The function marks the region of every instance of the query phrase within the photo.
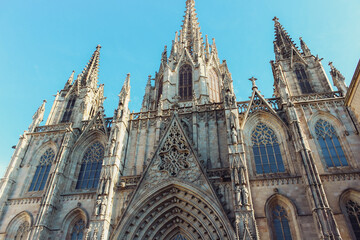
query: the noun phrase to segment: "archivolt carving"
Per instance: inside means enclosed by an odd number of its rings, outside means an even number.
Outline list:
[[[126,224],[122,226],[123,231],[118,235],[113,236],[117,239],[168,239],[165,237],[174,234],[174,232],[169,232],[169,228],[179,233],[179,229],[193,239],[233,239],[233,234],[229,232],[229,229],[224,220],[213,207],[198,196],[196,196],[190,192],[175,186],[170,186],[155,194],[147,201],[140,206],[138,211],[134,212],[128,220]]]

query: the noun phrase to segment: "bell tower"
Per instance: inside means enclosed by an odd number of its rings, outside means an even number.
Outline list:
[[[300,38],[301,51],[296,45],[292,39],[280,23],[278,18],[274,16],[275,39],[274,43],[275,61],[270,61],[274,76],[274,80],[275,96],[285,98],[289,96],[297,96],[307,94],[324,93],[333,91],[332,87],[327,77],[321,62],[322,58],[313,55],[308,47],[302,38]]]
[[[175,33],[175,38],[172,42],[172,46],[168,57],[167,45],[165,47],[161,57],[161,61],[159,71],[155,73],[154,79],[150,76],[146,86],[144,98],[142,106],[142,111],[155,110],[160,107],[166,109],[176,106],[181,106],[190,105],[195,101],[199,104],[203,104],[213,102],[221,102],[223,99],[222,91],[223,85],[222,73],[227,64],[220,63],[214,37],[211,45],[206,34],[204,42],[195,10],[195,4],[194,0],[187,0],[185,14],[182,26],[180,31]]]

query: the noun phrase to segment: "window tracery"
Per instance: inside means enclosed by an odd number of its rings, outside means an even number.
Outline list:
[[[277,138],[273,130],[269,127],[263,123],[259,123],[252,132],[251,141],[252,139],[254,157],[256,166],[256,173],[259,174],[285,172],[285,170],[281,154],[279,143]]]
[[[179,73],[179,92],[180,100],[191,100],[192,98],[192,69],[190,65],[186,64],[181,67]]]
[[[62,122],[69,122],[70,120],[75,103],[76,99],[75,96],[71,96],[69,100],[68,101],[63,117],[61,121]]]
[[[355,235],[356,239],[360,239],[360,206],[357,202],[350,200],[346,203],[346,208],[347,212],[352,228],[353,231]]]
[[[75,223],[75,225],[73,227],[70,235],[70,239],[73,240],[82,240],[84,236],[85,224],[85,223],[82,219]]]
[[[274,235],[274,239],[279,240],[292,240],[291,232],[290,230],[289,221],[286,210],[281,206],[277,205],[273,208],[272,213],[273,231]]]
[[[296,64],[295,67],[295,73],[300,86],[301,91],[304,95],[305,94],[313,93],[313,91],[309,82],[309,80],[304,68],[304,66],[300,64]]]
[[[348,166],[348,164],[334,127],[328,122],[322,119],[321,119],[316,122],[315,127],[315,131],[318,141],[319,142],[324,159],[328,167],[333,167]]]
[[[102,165],[104,154],[104,146],[98,141],[92,145],[88,148],[83,158],[76,187],[76,189],[92,189],[97,187],[99,181]]]
[[[21,224],[18,229],[14,238],[16,240],[26,240],[28,238],[29,230],[30,232],[30,227],[28,222],[25,222]]]
[[[54,159],[55,155],[54,151],[50,148],[46,150],[44,154],[40,157],[39,164],[36,169],[34,176],[30,185],[29,191],[42,191],[45,185],[51,168],[52,163]]]

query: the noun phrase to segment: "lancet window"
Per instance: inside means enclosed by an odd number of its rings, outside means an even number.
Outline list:
[[[100,176],[104,154],[104,147],[101,143],[97,141],[92,145],[88,148],[83,157],[76,187],[76,189],[90,189],[97,188]]]
[[[84,236],[85,223],[82,219],[78,221],[77,221],[73,227],[71,232],[70,235],[70,239],[73,240],[82,240]]]
[[[255,128],[252,133],[251,139],[252,139],[254,158],[255,159],[256,171],[257,174],[262,174],[271,173],[284,172],[285,170],[283,162],[279,144],[278,139],[273,130],[268,126],[263,123],[259,123]]]
[[[45,152],[40,158],[39,164],[36,169],[35,174],[30,185],[29,191],[40,191],[44,189],[47,180],[51,167],[52,163],[54,159],[55,155],[54,151],[50,148],[45,151]]]
[[[286,210],[282,206],[278,205],[276,205],[272,210],[272,219],[273,229],[274,239],[277,240],[292,240],[292,238],[289,223],[289,219]]]
[[[309,82],[309,80],[304,68],[304,66],[300,64],[297,64],[295,67],[295,73],[302,93],[305,94],[313,93],[313,91]]]
[[[69,122],[70,120],[75,103],[76,99],[75,96],[71,96],[67,103],[67,105],[62,119],[61,122]]]
[[[163,76],[161,76],[161,78],[159,80],[158,85],[159,83],[158,87],[157,102],[157,104],[159,104],[160,98],[162,94],[163,90]]]
[[[175,240],[187,240],[182,234],[178,234],[172,239]]]
[[[220,100],[219,85],[218,81],[218,77],[215,71],[212,68],[209,73],[209,83],[208,81],[210,100],[214,102],[219,102]]]
[[[192,69],[190,65],[186,64],[181,67],[179,73],[179,92],[180,100],[191,100],[192,98]]]
[[[321,151],[327,166],[330,167],[335,167],[348,166],[348,164],[344,153],[340,143],[334,127],[328,122],[322,119],[321,119],[316,122],[315,127],[315,132],[319,143],[321,148]]]
[[[21,224],[18,229],[14,238],[16,240],[24,240],[28,239],[28,236],[30,228],[29,227],[29,223],[27,222],[25,222]]]
[[[357,202],[350,200],[346,203],[346,208],[349,220],[351,224],[352,228],[353,231],[356,238],[356,239],[360,239],[360,206]]]

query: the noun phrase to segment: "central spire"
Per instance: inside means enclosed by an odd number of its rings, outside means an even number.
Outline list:
[[[195,1],[193,0],[187,0],[186,3],[186,9],[182,27],[182,30],[180,30],[180,43],[184,45],[184,46],[192,56],[194,52],[197,52],[201,50],[202,37],[201,36],[200,29],[198,21],[195,10]]]

